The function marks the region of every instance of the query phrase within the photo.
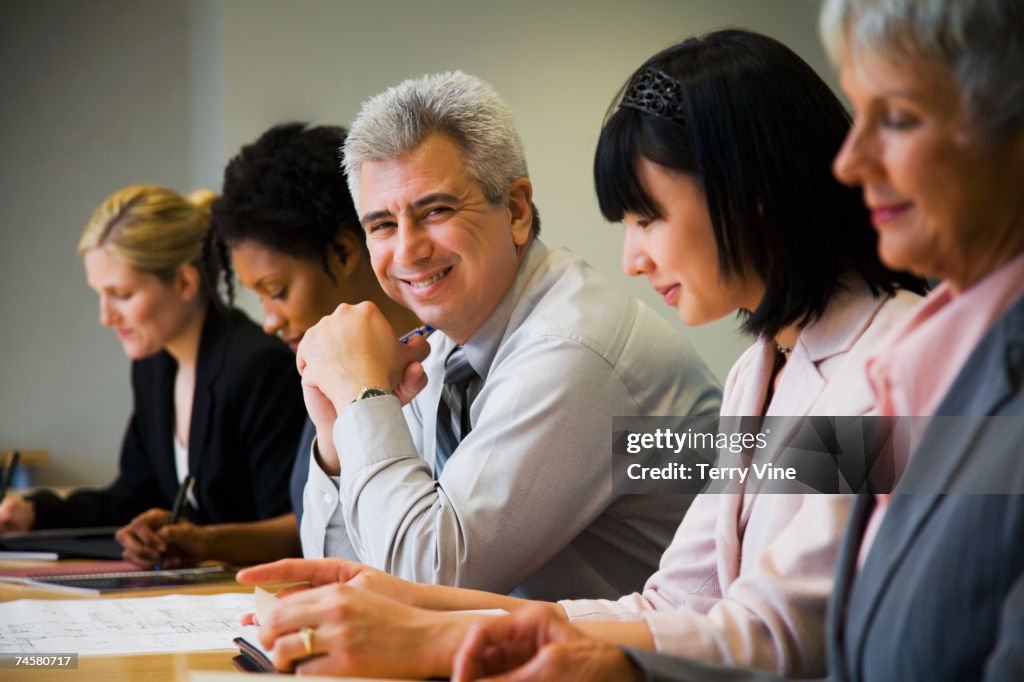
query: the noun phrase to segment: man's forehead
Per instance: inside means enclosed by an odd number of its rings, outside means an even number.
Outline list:
[[[407,207],[414,207],[440,200],[452,201],[464,198],[475,189],[483,190],[467,168],[462,152],[453,142],[444,137],[439,141],[433,136],[410,152],[397,158],[367,161],[360,166],[359,203],[363,222],[371,213],[400,211]]]

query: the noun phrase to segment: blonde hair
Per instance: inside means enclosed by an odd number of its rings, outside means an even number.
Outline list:
[[[85,227],[78,245],[79,256],[94,248],[102,248],[135,269],[167,278],[183,265],[192,264],[202,269],[201,264],[206,236],[210,225],[211,205],[217,194],[207,189],[198,190],[185,197],[170,189],[156,185],[138,184],[126,187],[109,196],[95,211]]]

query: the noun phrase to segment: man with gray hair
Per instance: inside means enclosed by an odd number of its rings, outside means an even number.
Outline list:
[[[616,597],[639,588],[655,569],[690,500],[687,496],[615,496],[611,486],[611,421],[613,416],[716,415],[720,396],[712,376],[688,344],[662,318],[602,280],[576,256],[544,247],[521,142],[507,107],[489,84],[458,71],[406,81],[365,102],[345,143],[345,171],[364,230],[374,270],[385,291],[440,333],[396,341],[397,334],[373,304],[343,305],[307,332],[297,352],[308,408],[318,432],[305,499],[301,534],[306,558],[350,557],[409,580],[477,588],[535,598]]]

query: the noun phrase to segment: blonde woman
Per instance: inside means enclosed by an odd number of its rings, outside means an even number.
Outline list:
[[[197,559],[167,546],[158,531],[167,523],[174,497],[188,475],[196,479],[181,517],[197,524],[228,524],[269,518],[289,513],[288,479],[305,412],[291,351],[220,299],[202,264],[214,193],[202,190],[188,197],[155,185],[132,185],[112,194],[94,213],[78,242],[89,285],[99,297],[100,322],[114,331],[132,363],[133,413],[123,440],[118,477],[102,490],[77,490],[64,499],[47,490],[26,497],[10,496],[0,506],[0,530],[132,524],[118,532],[126,557],[144,566],[163,559],[166,567]],[[232,548],[221,546],[217,558],[246,559]]]

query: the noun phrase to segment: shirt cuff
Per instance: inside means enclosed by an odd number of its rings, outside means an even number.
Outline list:
[[[566,612],[571,620],[603,620],[636,621],[641,619],[643,613],[653,608],[645,602],[641,594],[635,593],[617,600],[585,599],[563,600],[558,602]]]
[[[402,457],[419,457],[411,438],[400,401],[391,394],[365,399],[350,405],[340,415],[333,428],[333,435],[341,466],[340,481],[346,482],[359,475],[361,470],[375,463]]]
[[[303,555],[307,558],[322,558],[325,554],[325,532],[339,503],[339,477],[329,476],[320,466],[315,455],[316,439],[314,436],[308,455],[310,459],[309,475],[304,489],[303,502],[304,511],[300,527]]]

